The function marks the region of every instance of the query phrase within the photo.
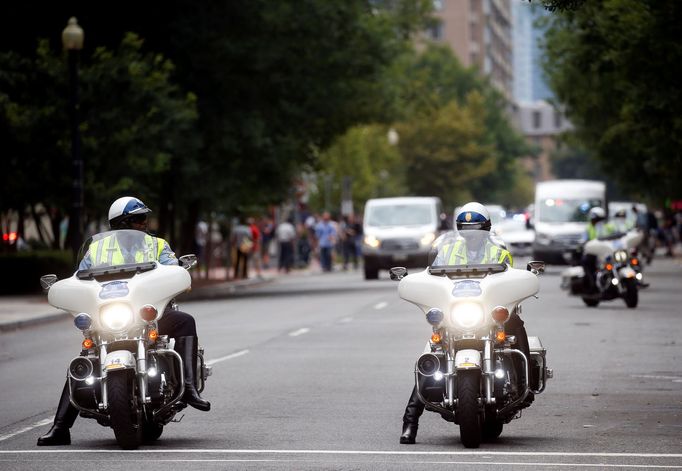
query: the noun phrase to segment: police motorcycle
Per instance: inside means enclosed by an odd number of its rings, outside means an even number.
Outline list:
[[[144,441],[153,441],[160,437],[164,428],[186,405],[181,399],[184,393],[183,358],[170,347],[168,336],[159,335],[157,323],[176,296],[191,289],[191,278],[188,271],[196,262],[196,255],[186,255],[179,258],[180,265],[162,265],[157,262],[145,240],[146,234],[135,230],[118,230],[96,234],[84,244],[79,257],[79,263],[92,243],[105,239],[103,251],[117,243],[123,258],[114,262],[96,262],[107,257],[97,257],[91,268],[78,271],[69,278],[58,281],[55,275],[41,276],[41,284],[48,294],[48,303],[73,314],[75,327],[82,331],[84,338],[80,355],[73,359],[68,366],[67,375],[71,404],[78,409],[82,417],[95,419],[100,425],[112,427],[117,441],[123,449],[135,449]],[[203,360],[203,349],[199,348],[196,367],[196,389],[201,392],[211,371]],[[125,251],[126,247],[147,247],[147,252],[141,255],[139,250]]]
[[[515,345],[516,337],[505,332],[505,324],[512,313],[521,311],[520,303],[539,292],[538,274],[544,271],[544,262],[530,261],[526,270],[516,269],[501,263],[483,264],[481,259],[468,259],[466,265],[446,265],[435,256],[447,244],[453,244],[460,236],[451,231],[435,241],[431,257],[432,266],[423,271],[409,275],[404,267],[395,267],[390,270],[392,280],[400,280],[398,291],[401,298],[417,306],[424,312],[426,320],[432,327],[432,334],[415,366],[416,390],[426,410],[439,413],[444,420],[458,424],[462,444],[468,448],[478,448],[482,440],[492,440],[500,435],[504,425],[521,416],[521,410],[529,405],[523,402],[530,393],[541,394],[554,372],[546,365],[546,351],[538,337],[529,337],[530,359]],[[488,231],[477,230],[475,236],[498,244]],[[514,358],[523,366],[519,369],[514,367]],[[469,240],[473,231],[467,231]],[[534,385],[528,380],[535,377]]]
[[[596,258],[596,270],[594,281],[596,292],[589,292],[585,278],[584,266],[574,266],[562,271],[562,289],[568,290],[570,295],[580,296],[585,304],[590,307],[597,307],[601,301],[612,300],[618,298],[622,298],[628,308],[635,308],[638,304],[638,293],[640,288],[649,287],[644,281],[644,277],[640,260],[637,256],[637,247],[641,243],[643,236],[641,232],[633,231],[621,232],[587,241],[582,248],[582,253]]]

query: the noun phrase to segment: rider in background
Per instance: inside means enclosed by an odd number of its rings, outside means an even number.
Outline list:
[[[182,400],[198,410],[210,411],[210,402],[200,397],[195,385],[195,367],[197,359],[198,342],[195,321],[191,315],[180,311],[167,309],[158,322],[159,333],[175,339],[175,351],[183,358],[184,385],[185,391]],[[152,211],[139,199],[132,197],[123,197],[116,200],[110,207],[108,219],[112,230],[130,229],[147,232],[147,214]],[[79,411],[71,404],[67,377],[59,402],[52,428],[38,439],[37,446],[67,445],[71,443],[70,432]],[[114,235],[110,235],[91,244],[79,266],[79,270],[87,269],[107,258],[111,261],[116,259],[116,251],[127,250],[116,242]],[[156,247],[151,252],[159,263],[167,265],[177,265],[178,261],[168,243],[162,239],[149,235],[145,237],[151,246]],[[115,250],[103,250],[109,246]]]
[[[586,242],[613,234],[615,230],[614,226],[610,223],[606,222],[606,214],[604,209],[600,207],[594,207],[589,210],[588,216],[589,222],[586,231],[583,237],[583,242]],[[597,256],[583,253],[581,264],[582,264],[585,276],[584,277],[585,286],[586,293],[596,293],[597,289],[595,280],[597,268]]]
[[[491,222],[489,212],[481,203],[471,202],[462,206],[455,219],[459,237],[455,238],[453,233],[447,233],[442,236],[452,238],[453,242],[442,245],[432,265],[463,265],[470,261],[480,264],[504,263],[511,267],[514,261],[511,254],[502,243],[490,237]],[[424,404],[419,398],[415,384],[403,417],[403,426],[400,444],[414,444],[418,428],[419,419],[424,410]],[[516,347],[530,359],[530,351],[527,334],[523,321],[514,310],[505,325],[505,329],[508,334],[516,336]],[[523,377],[523,364],[520,360],[513,362],[518,376]],[[530,391],[524,402],[525,407],[529,406],[534,400],[534,394]],[[532,368],[530,381],[532,388],[537,384]]]

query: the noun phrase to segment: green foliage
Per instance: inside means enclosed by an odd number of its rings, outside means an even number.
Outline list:
[[[313,206],[321,209],[324,205],[326,178],[331,178],[334,183],[331,188],[330,201],[335,203],[341,201],[341,183],[345,175],[352,178],[352,197],[356,211],[363,207],[365,200],[374,197],[399,196],[406,192],[404,170],[401,157],[396,147],[390,144],[387,137],[388,129],[381,125],[368,125],[350,128],[345,134],[334,141],[333,145],[320,155],[319,165],[322,170],[318,175],[318,189]]]
[[[610,176],[618,180],[624,188],[660,199],[682,196],[679,178],[682,173],[682,122],[679,116],[682,100],[678,85],[682,64],[682,44],[679,39],[679,26],[682,21],[682,4],[675,0],[646,1],[632,0],[606,0],[586,3],[576,10],[556,16],[547,35],[547,61],[545,66],[558,99],[567,105],[569,117],[576,127],[578,136],[589,150],[595,152]]]
[[[441,197],[446,206],[454,206],[472,198],[470,183],[493,172],[495,168],[495,159],[492,146],[484,143],[485,123],[485,111],[481,95],[473,91],[467,98],[463,107],[454,100],[430,113],[421,114],[399,126],[400,140],[399,146],[405,162],[406,172],[409,177],[409,186],[413,193],[420,196],[436,195]]]
[[[161,56],[142,52],[142,41],[135,34],[127,34],[116,51],[99,48],[80,66],[80,129],[85,175],[85,195],[86,209],[91,220],[102,220],[111,201],[124,194],[134,194],[144,199],[151,207],[158,208],[174,203],[174,186],[180,181],[194,179],[199,174],[195,158],[199,144],[195,130],[197,115],[194,95],[185,92],[171,82],[172,64]],[[12,172],[3,172],[0,182],[0,210],[23,209],[28,205],[44,203],[55,218],[69,212],[72,196],[72,163],[68,117],[69,108],[66,82],[68,75],[65,58],[53,55],[46,40],[39,42],[35,57],[29,59],[10,52],[0,55],[0,133]]]

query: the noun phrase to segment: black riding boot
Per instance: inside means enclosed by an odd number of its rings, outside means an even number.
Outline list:
[[[200,397],[195,385],[195,371],[197,360],[197,355],[198,341],[196,336],[175,337],[175,349],[183,360],[184,386],[185,391],[183,397],[183,401],[195,408],[202,411],[210,411],[210,402]]]
[[[424,410],[424,404],[419,398],[415,385],[405,410],[403,418],[403,427],[402,434],[400,437],[400,444],[414,444],[418,428],[419,419]]]
[[[68,386],[68,379],[63,389],[55,416],[54,423],[50,430],[44,435],[40,437],[37,442],[37,446],[46,446],[67,445],[71,445],[70,434],[70,429],[73,425],[78,414],[78,411],[70,402]]]

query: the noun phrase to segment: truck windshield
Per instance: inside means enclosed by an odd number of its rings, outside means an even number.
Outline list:
[[[434,223],[434,213],[433,206],[428,204],[411,204],[409,205],[385,205],[375,206],[370,208],[365,223],[370,226],[380,227],[385,226],[402,226],[425,225]]]
[[[587,222],[589,210],[593,207],[598,206],[603,206],[603,202],[599,199],[573,199],[551,198],[545,198],[541,203],[539,210],[539,221],[553,223],[576,222]]]

